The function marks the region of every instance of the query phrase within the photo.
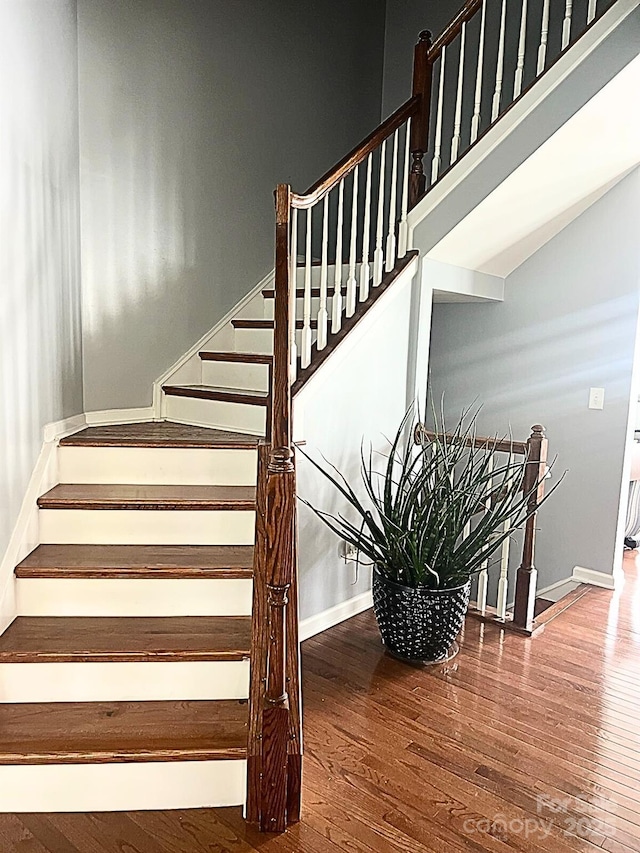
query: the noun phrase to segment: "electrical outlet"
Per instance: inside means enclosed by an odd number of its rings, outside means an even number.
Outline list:
[[[346,562],[351,561],[356,561],[358,556],[358,549],[353,544],[346,541],[342,539],[340,551],[341,555]]]
[[[589,409],[596,410],[603,410],[604,404],[605,388],[590,388],[589,399]]]

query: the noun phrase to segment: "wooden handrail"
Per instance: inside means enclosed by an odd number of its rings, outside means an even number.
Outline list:
[[[420,98],[414,96],[406,102],[348,154],[343,158],[321,178],[310,187],[305,194],[291,194],[292,206],[302,210],[313,206],[355,169],[357,165],[363,162],[369,154],[378,148],[384,140],[416,113],[420,104]]]
[[[528,442],[505,440],[497,440],[491,437],[475,436],[477,437],[464,439],[465,445],[469,447],[493,449],[496,452],[507,453],[511,452],[517,455],[527,455],[528,451]],[[421,424],[417,424],[414,433],[414,439],[416,444],[421,444],[423,438],[433,441],[437,438],[447,438],[450,440],[456,440],[456,435],[445,433],[438,433],[428,430]],[[458,442],[462,439],[458,438]]]
[[[463,23],[468,22],[476,13],[482,5],[483,0],[468,0],[468,1],[436,40],[434,41],[429,50],[428,57],[431,63],[435,62],[440,55],[442,48],[449,45],[461,32]]]

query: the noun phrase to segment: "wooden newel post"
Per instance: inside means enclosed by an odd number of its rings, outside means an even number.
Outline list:
[[[531,514],[526,523],[522,562],[517,571],[513,621],[516,626],[526,631],[532,631],[535,617],[535,603],[537,584],[537,571],[534,564],[534,558],[537,508],[544,495],[544,482],[548,451],[548,443],[543,425],[534,425],[528,443],[528,454],[523,486],[525,493],[530,492],[528,507]]]
[[[409,207],[413,208],[424,193],[426,188],[423,160],[428,147],[432,78],[433,63],[429,57],[429,51],[432,45],[432,33],[426,30],[420,33],[419,40],[415,47],[414,55],[413,86],[412,95],[420,98],[418,110],[412,120],[410,146],[412,162],[411,166],[409,192]]]
[[[279,185],[276,191],[275,313],[271,440],[267,471],[265,519],[265,560],[267,643],[266,677],[262,713],[262,747],[259,820],[262,831],[282,832],[287,828],[290,797],[288,777],[288,755],[291,726],[287,670],[287,631],[289,595],[294,579],[295,468],[293,464],[290,365],[292,332],[291,325],[295,320],[290,311],[290,226],[291,192],[289,185]]]

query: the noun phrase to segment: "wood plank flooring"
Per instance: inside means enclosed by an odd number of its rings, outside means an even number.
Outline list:
[[[461,851],[579,853],[639,853],[640,841],[640,578],[634,555],[625,559],[626,583],[619,593],[593,589],[551,622],[534,640],[501,633],[495,626],[467,621],[460,655],[445,667],[413,668],[384,655],[371,612],[360,615],[303,644],[303,678],[306,750],[302,822],[283,836],[265,837],[244,824],[240,809],[114,814],[0,815],[0,849],[20,853],[242,853],[335,853],[346,850],[352,853],[457,853]]]
[[[37,499],[38,506],[42,509],[123,510],[164,510],[168,511],[221,510],[255,510],[255,486],[181,485],[81,484],[59,484]]]

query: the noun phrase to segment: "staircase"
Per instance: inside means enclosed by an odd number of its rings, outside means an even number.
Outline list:
[[[293,432],[293,399],[390,288],[415,275],[418,253],[411,247],[411,214],[428,192],[508,110],[501,78],[492,99],[491,121],[482,122],[477,98],[466,141],[461,130],[467,32],[478,23],[480,87],[487,0],[470,0],[436,42],[425,31],[415,49],[413,97],[302,196],[281,184],[276,191],[275,280],[243,301],[231,319],[162,386],[162,421],[87,428],[61,440],[58,449],[59,484],[39,497],[40,545],[16,567],[17,617],[0,640],[0,811],[74,811],[184,808],[244,805],[247,818],[265,830],[282,831],[299,818],[302,757],[298,640],[296,483]],[[443,167],[443,107],[446,53],[455,42],[458,60],[453,91],[454,116],[449,167]],[[525,86],[526,2],[521,25],[514,100],[524,97],[551,64],[547,50],[549,0],[536,78]],[[562,20],[562,52],[571,48],[605,13],[589,0],[587,21],[572,26],[570,2]],[[497,73],[503,74],[506,0],[502,0]],[[526,602],[536,602],[532,553],[527,566]],[[528,604],[520,609],[525,633],[534,613]]]

